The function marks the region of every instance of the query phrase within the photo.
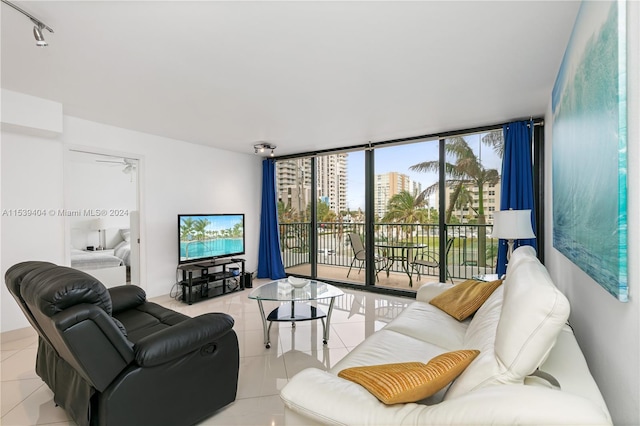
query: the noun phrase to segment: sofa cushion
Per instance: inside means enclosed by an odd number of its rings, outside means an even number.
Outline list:
[[[447,392],[445,399],[449,399],[478,388],[490,385],[504,383],[523,383],[525,377],[534,372],[543,361],[555,343],[558,335],[569,315],[569,304],[565,296],[556,288],[544,267],[533,255],[528,259],[520,259],[508,274],[503,286],[503,295],[496,291],[476,314],[468,327],[464,345],[469,348],[481,350],[481,354],[452,385]]]
[[[333,374],[337,375],[339,371],[352,367],[392,363],[415,362],[427,362],[434,357],[451,350],[439,346],[437,342],[427,342],[385,328],[374,333],[368,337],[361,343],[349,352],[348,356],[344,357],[333,366],[330,370]]]
[[[440,309],[459,321],[463,320],[474,314],[493,292],[498,287],[502,284],[502,280],[498,280],[489,282],[474,280],[467,280],[448,289],[432,299],[429,303],[434,306]]]
[[[414,302],[400,313],[396,318],[385,327],[386,330],[390,330],[410,336],[425,342],[436,342],[438,345],[446,350],[455,350],[463,348],[463,342],[469,321],[460,322],[455,319],[434,306],[427,303],[419,302]]]
[[[158,331],[166,329],[189,319],[190,317],[151,302],[146,302],[134,308],[116,313],[113,316],[119,320],[125,327],[130,341],[136,343],[143,338]]]
[[[428,303],[432,299],[443,292],[453,287],[453,284],[447,283],[434,282],[432,283],[427,283],[419,287],[416,293],[416,300],[422,302]]]
[[[508,262],[506,276],[507,277],[513,273],[517,267],[520,262],[524,260],[533,260],[537,259],[536,252],[533,247],[528,245],[524,245],[519,247],[514,250]]]
[[[523,377],[534,372],[547,357],[553,347],[560,332],[568,319],[570,312],[570,305],[567,299],[554,285],[545,267],[536,260],[524,262],[518,267],[517,274],[513,276],[509,286],[504,289],[504,302],[496,336],[496,354],[509,369],[519,377]]]
[[[480,352],[475,350],[460,350],[439,355],[432,359],[426,364],[419,362],[415,362],[375,365],[349,368],[341,371],[338,376],[359,384],[364,387],[381,401],[386,404],[416,402],[433,395],[460,375]]]

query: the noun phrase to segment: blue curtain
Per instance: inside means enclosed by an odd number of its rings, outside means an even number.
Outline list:
[[[275,178],[275,161],[266,158],[263,162],[263,182],[261,214],[258,269],[257,274],[257,278],[270,278],[274,280],[286,277],[281,255],[280,246]]]
[[[501,196],[500,209],[505,210],[513,209],[515,210],[532,209],[532,230],[537,234],[534,215],[533,175],[532,146],[533,121],[520,121],[504,125],[503,130],[505,147],[502,167]],[[501,277],[506,271],[506,262],[507,248],[505,240],[500,240],[496,273]],[[530,245],[537,249],[536,239],[525,239],[523,240],[516,240],[514,248],[523,245]]]

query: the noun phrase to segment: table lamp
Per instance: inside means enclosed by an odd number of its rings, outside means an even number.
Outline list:
[[[509,210],[497,211],[493,213],[494,222],[493,227],[492,238],[506,239],[508,246],[507,257],[508,262],[514,249],[514,244],[515,240],[536,238],[531,225],[531,210],[513,210]]]
[[[102,244],[102,231],[105,227],[105,222],[103,218],[96,218],[92,223],[92,230],[97,230],[98,232],[99,237],[97,250],[101,250],[105,247]]]

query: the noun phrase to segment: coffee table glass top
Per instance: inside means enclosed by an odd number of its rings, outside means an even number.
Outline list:
[[[305,301],[329,298],[333,298],[344,295],[343,291],[332,285],[319,281],[310,279],[308,284],[301,288],[295,288],[285,279],[270,282],[254,289],[248,296],[250,299],[280,301]]]

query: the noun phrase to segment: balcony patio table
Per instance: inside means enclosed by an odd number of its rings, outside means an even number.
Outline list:
[[[380,242],[382,243],[376,243],[376,249],[382,249],[388,260],[386,267],[387,276],[389,276],[389,271],[396,261],[400,261],[402,267],[409,279],[409,286],[412,287],[412,275],[410,265],[415,256],[413,251],[428,248],[428,244],[418,243],[394,242]],[[400,255],[396,255],[399,251]]]

